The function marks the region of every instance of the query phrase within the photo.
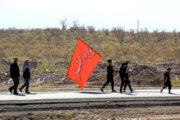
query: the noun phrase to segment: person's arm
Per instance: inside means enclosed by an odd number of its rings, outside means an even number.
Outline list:
[[[30,68],[29,70],[28,68],[29,80],[31,77]]]
[[[165,74],[164,77],[164,84],[167,80],[167,78]]]
[[[116,69],[113,65],[112,67],[114,72],[119,72],[118,69]]]
[[[25,78],[30,78],[30,72],[28,67],[27,69],[25,69],[23,76]]]
[[[125,74],[128,74],[128,69],[126,69]]]
[[[10,69],[10,76],[12,79],[13,73],[13,64],[11,64]]]
[[[18,78],[20,78],[20,71],[18,66],[17,65],[18,74]]]

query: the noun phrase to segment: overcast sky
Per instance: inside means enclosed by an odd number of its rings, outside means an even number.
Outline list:
[[[54,27],[59,28],[61,27],[60,20],[67,18],[69,26],[71,26],[73,20],[78,20],[80,25],[84,25],[87,26],[92,25],[97,29],[106,28],[110,29],[114,27],[121,27],[127,30],[132,29],[137,29],[137,20],[141,21],[140,22],[140,29],[146,28],[150,31],[157,29],[160,30],[171,31],[175,30],[180,31],[180,0],[0,0],[0,28],[13,28],[11,27],[20,28],[50,28]]]

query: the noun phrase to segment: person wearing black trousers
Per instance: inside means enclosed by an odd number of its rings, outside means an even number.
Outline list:
[[[102,89],[106,88],[104,87],[109,84],[110,81],[111,83],[112,92],[116,92],[114,89],[114,85],[113,72],[114,70],[112,64],[112,60],[109,60],[107,61],[109,65],[107,67],[107,81],[102,87],[100,90],[103,92],[105,91]]]
[[[17,63],[18,63],[18,58],[14,58],[14,63],[11,64],[10,69],[10,77],[13,79],[14,85],[9,88],[10,93],[12,93],[14,89],[14,93],[16,95],[18,95],[17,88],[19,84],[19,78],[20,76],[19,67]]]
[[[164,88],[165,89],[167,86],[169,91],[168,92],[170,95],[171,93],[171,89],[172,87],[170,79],[171,68],[168,68],[166,72],[164,74],[164,85],[162,89],[160,91],[162,94]]]
[[[124,88],[124,92],[126,92],[126,89],[127,85],[128,85],[131,92],[133,92],[130,82],[129,78],[129,74],[130,74],[128,70],[128,62],[129,64],[128,60],[125,64],[126,64],[126,68],[125,77],[125,81]]]
[[[23,65],[22,72],[24,80],[24,83],[19,90],[20,90],[21,93],[22,91],[22,90],[25,86],[26,88],[25,93],[28,94],[30,94],[29,89],[29,81],[31,77],[30,73],[29,60],[25,60]]]
[[[126,63],[122,63],[121,68],[120,66],[119,74],[121,79],[120,92],[121,94],[123,92],[122,89],[124,85],[126,77],[126,73],[125,75],[126,69]]]

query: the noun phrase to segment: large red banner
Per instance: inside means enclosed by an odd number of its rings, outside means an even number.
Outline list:
[[[91,73],[100,59],[101,57],[100,55],[84,42],[79,38],[73,55],[70,63],[69,68],[66,74],[67,74],[68,77],[73,80],[79,85],[82,90],[84,86]]]

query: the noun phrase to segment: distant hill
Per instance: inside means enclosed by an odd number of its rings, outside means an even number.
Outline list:
[[[71,58],[78,39],[80,37],[102,56],[101,62],[105,62],[106,60],[110,58],[116,61],[129,60],[133,62],[150,63],[178,62],[180,61],[180,33],[175,31],[173,32],[157,32],[159,31],[149,32],[146,30],[137,33],[134,31],[126,31],[119,28],[115,28],[110,31],[105,29],[103,30],[95,30],[94,27],[90,26],[86,28],[77,26],[66,29],[34,29],[30,30],[16,29],[12,29],[0,30],[0,59],[6,59],[8,58],[12,60],[13,57],[17,56],[21,61],[25,59],[29,59],[32,61],[42,62],[47,65],[52,65],[58,62],[69,62]]]

